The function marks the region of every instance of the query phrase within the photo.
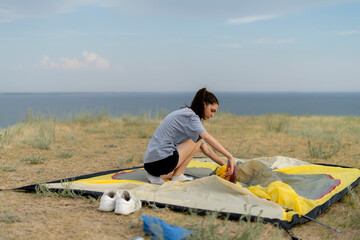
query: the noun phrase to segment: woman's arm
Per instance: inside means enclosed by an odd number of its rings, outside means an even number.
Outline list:
[[[202,144],[201,147],[200,147],[203,153],[215,162],[222,166],[222,165],[226,164],[225,163],[222,159],[218,157],[212,149],[205,144]]]
[[[234,167],[234,162],[233,157],[217,140],[208,133],[208,132],[205,131],[200,134],[201,138],[213,148],[217,151],[221,153],[223,155],[228,158],[227,171],[226,175],[230,175],[233,173]]]

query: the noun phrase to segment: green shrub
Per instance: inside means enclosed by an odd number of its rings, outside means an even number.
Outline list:
[[[55,127],[56,125],[54,121],[47,122],[43,121],[41,121],[37,123],[36,124],[34,133],[30,136],[30,140],[28,140],[31,145],[36,148],[45,150],[49,150],[52,142],[55,137]]]
[[[56,157],[61,158],[71,158],[73,154],[68,152],[62,152],[64,153],[57,154]]]
[[[11,223],[19,222],[22,220],[19,217],[15,216],[12,214],[6,211],[5,212],[1,212],[0,215],[0,222]]]
[[[31,157],[26,157],[21,160],[22,161],[24,161],[28,163],[29,164],[33,165],[43,163],[43,160],[45,160],[39,157],[35,157],[33,156]]]
[[[10,166],[7,164],[7,161],[5,161],[4,165],[0,165],[0,169],[5,172],[12,172],[16,171],[19,166],[22,162],[22,160],[20,160],[20,161],[15,164],[16,165]]]
[[[249,217],[244,217],[239,220],[236,229],[229,229],[229,223],[228,218],[223,219],[220,223],[217,220],[219,216],[218,213],[207,213],[200,223],[194,224],[191,229],[195,234],[189,239],[196,240],[201,240],[205,239],[210,240],[215,240],[219,239],[228,240],[240,240],[255,239],[261,235],[264,230],[264,226],[260,218],[252,224]]]
[[[309,153],[312,158],[325,159],[331,158],[331,157],[335,155],[341,150],[342,146],[340,140],[336,139],[332,136],[331,138],[323,140],[319,142],[315,143],[309,139],[308,140],[308,149]]]
[[[290,123],[289,116],[290,115],[286,115],[280,114],[282,115],[275,115],[269,114],[267,115],[266,116],[266,128],[268,131],[278,133],[286,131],[289,127],[289,121]]]

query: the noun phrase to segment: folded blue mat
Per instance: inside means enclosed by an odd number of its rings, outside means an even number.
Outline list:
[[[167,240],[181,240],[186,239],[186,238],[191,236],[192,232],[190,230],[175,226],[169,224],[159,218],[154,216],[142,215],[143,223],[143,230],[145,234],[151,235],[151,240],[156,240],[160,239]]]

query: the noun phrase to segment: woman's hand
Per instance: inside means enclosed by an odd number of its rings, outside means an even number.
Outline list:
[[[200,134],[200,135],[205,142],[207,143],[216,150],[228,158],[227,169],[226,167],[226,172],[225,176],[230,176],[233,174],[234,170],[234,161],[233,157],[217,140],[208,133],[205,131]],[[219,163],[221,166],[222,162],[221,160],[220,160],[215,162]]]
[[[232,156],[228,158],[228,164],[227,162],[226,172],[225,176],[231,176],[233,174],[234,170],[234,160]]]

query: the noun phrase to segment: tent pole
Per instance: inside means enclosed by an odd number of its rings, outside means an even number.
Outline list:
[[[319,224],[332,230],[338,233],[341,233],[341,231],[332,227],[321,222],[304,214],[303,214],[300,216],[306,217],[304,218],[308,218],[307,219]],[[299,216],[300,214],[294,210],[286,207],[282,205],[278,204],[286,210],[288,211],[292,211],[298,214]]]

